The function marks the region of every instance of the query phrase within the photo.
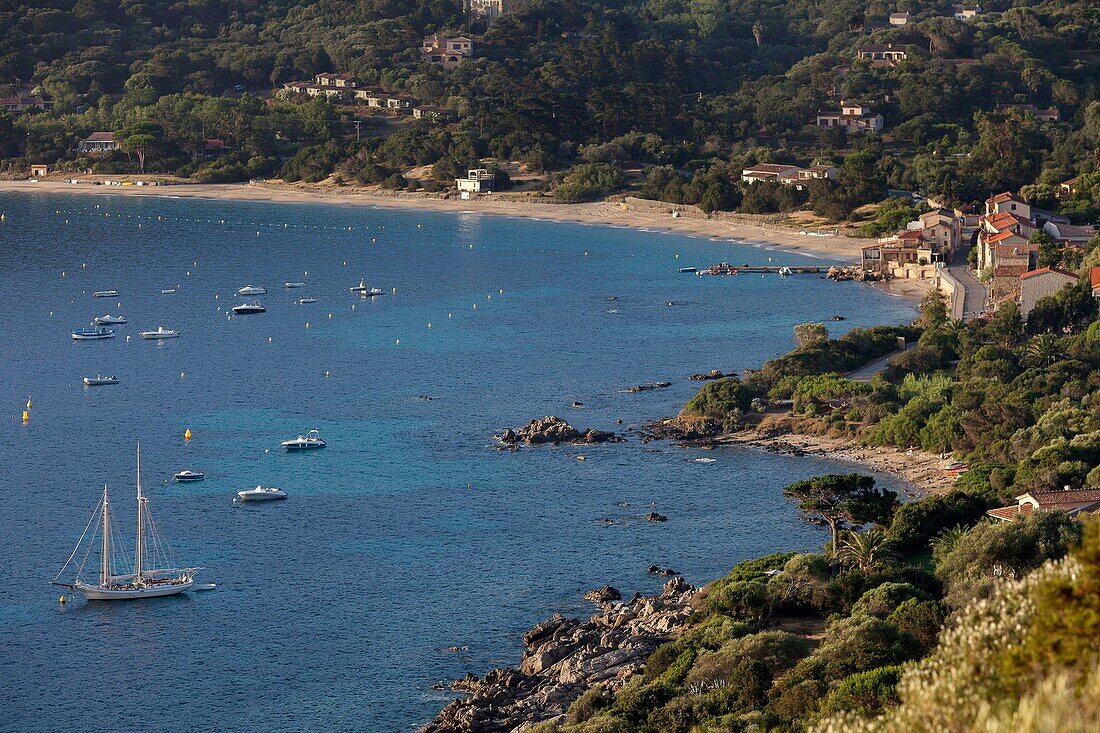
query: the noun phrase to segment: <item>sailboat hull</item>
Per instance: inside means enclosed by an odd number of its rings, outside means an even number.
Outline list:
[[[192,579],[182,583],[160,584],[139,588],[120,588],[116,589],[93,586],[79,585],[75,588],[83,593],[88,600],[130,600],[177,595],[191,589],[194,584]]]

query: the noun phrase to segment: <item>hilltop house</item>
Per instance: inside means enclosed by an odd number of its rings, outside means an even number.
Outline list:
[[[464,12],[473,17],[486,19],[491,25],[499,19],[510,12],[511,9],[509,0],[463,0],[463,6]]]
[[[881,62],[886,65],[895,65],[901,61],[906,60],[908,56],[907,51],[902,47],[895,47],[893,43],[886,44],[869,44],[860,48],[858,52],[858,58],[861,60],[871,61],[873,66],[877,62]]]
[[[470,193],[474,193],[491,192],[495,183],[495,174],[485,169],[469,169],[465,178],[456,178],[456,185],[457,188],[464,198],[468,198]]]
[[[1067,489],[1062,491],[1035,491],[1027,492],[1016,497],[1017,504],[988,510],[986,514],[991,517],[1003,521],[1011,521],[1019,517],[1026,517],[1039,512],[1060,511],[1072,516],[1082,513],[1092,513],[1100,509],[1100,489]]]
[[[1100,266],[1090,266],[1089,276],[1093,297],[1100,299]]]
[[[472,39],[464,36],[448,37],[434,34],[423,39],[420,51],[422,60],[432,63],[437,63],[446,69],[454,69],[463,61],[474,56],[474,44]]]
[[[1063,200],[1073,198],[1076,194],[1080,176],[1077,176],[1058,184],[1058,198]]]
[[[753,183],[764,181],[773,181],[778,182],[782,176],[789,175],[796,175],[799,168],[796,166],[788,164],[761,163],[749,168],[743,169],[741,178],[742,182]]]
[[[353,88],[357,87],[357,82],[355,78],[349,75],[330,73],[325,73],[315,76],[315,83],[323,87],[346,88]]]
[[[414,118],[427,120],[433,122],[445,122],[454,120],[457,116],[453,110],[432,106],[421,106],[413,107],[412,112]]]
[[[284,84],[284,88],[294,93],[303,94],[313,97],[323,96],[330,99],[349,99],[356,93],[358,84],[354,77],[348,75],[329,73],[315,75],[313,82],[291,82]]]
[[[819,111],[816,116],[816,125],[820,127],[844,127],[850,131],[878,133],[882,130],[884,122],[882,115],[873,112],[869,106],[859,103],[840,101],[840,111]]]
[[[1032,104],[999,104],[995,107],[997,112],[1003,112],[1012,109],[1017,109],[1029,113],[1041,122],[1057,122],[1060,118],[1060,113],[1057,108],[1041,109]]]
[[[53,102],[40,96],[32,96],[13,95],[0,97],[0,108],[13,115],[20,114],[31,109],[48,110],[53,106]]]
[[[978,16],[981,12],[980,6],[976,5],[953,5],[953,14],[955,19],[965,21]]]
[[[908,12],[894,12],[889,15],[889,24],[892,26],[905,26],[909,21],[910,17]]]
[[[1020,298],[1019,311],[1021,318],[1025,318],[1041,298],[1053,295],[1068,285],[1075,285],[1078,281],[1078,277],[1073,273],[1058,268],[1045,267],[1023,273],[1020,277]]]
[[[94,153],[114,151],[120,149],[120,144],[116,141],[113,132],[94,132],[86,138],[81,141],[78,146],[78,151],[82,153]]]

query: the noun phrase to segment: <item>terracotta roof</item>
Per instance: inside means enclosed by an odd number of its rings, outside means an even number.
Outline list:
[[[1040,505],[1053,504],[1078,504],[1100,502],[1100,489],[1076,489],[1078,490],[1035,492],[1028,492],[1017,497],[1017,499],[1029,497],[1037,501]]]
[[[901,232],[897,235],[900,240],[923,240],[924,236],[922,231],[918,230],[905,230],[907,231]]]
[[[1029,515],[1032,509],[1031,505],[1025,505],[1022,507],[1015,505],[1002,507],[987,510],[986,515],[1006,521],[1010,521],[1016,519],[1020,514]]]
[[[999,212],[991,216],[982,217],[995,227],[999,229],[1003,229],[1002,222],[1007,226],[1009,222],[1013,222],[1026,225],[1030,225],[1030,220],[1011,212]]]
[[[1100,266],[1091,266],[1089,273],[1090,281],[1093,288],[1100,287]]]
[[[1025,279],[1048,273],[1056,273],[1076,280],[1077,276],[1071,273],[1056,267],[1044,267],[1033,270],[1021,275],[1021,279]]]
[[[995,203],[1001,203],[1012,200],[1013,201],[1023,201],[1010,192],[1003,192],[992,197],[988,201]]]
[[[1008,229],[1004,229],[986,240],[988,244],[996,244],[1012,238],[1014,237],[1026,241],[1026,238]]]
[[[1063,182],[1059,185],[1072,186],[1079,182],[1080,176],[1076,176]]]
[[[113,132],[95,132],[84,139],[84,142],[114,142],[114,136]]]
[[[1017,265],[1013,264],[1000,264],[994,266],[994,277],[1001,277],[1018,278],[1024,273],[1028,271],[1028,266],[1024,264]]]
[[[791,169],[796,167],[796,166],[784,164],[763,163],[743,169],[747,173],[755,172],[777,174],[783,173]]]

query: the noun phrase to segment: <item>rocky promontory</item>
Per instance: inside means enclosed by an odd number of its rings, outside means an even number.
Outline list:
[[[578,445],[586,445],[609,442],[624,442],[624,438],[612,432],[593,429],[579,430],[563,419],[556,416],[547,416],[538,420],[532,420],[528,425],[516,430],[507,429],[498,437],[502,445],[513,446],[522,443],[528,445],[551,444],[557,445],[563,443]]]
[[[480,679],[470,674],[451,687],[469,694],[448,704],[420,733],[503,733],[523,729],[531,724],[563,717],[571,703],[597,683],[612,694],[643,669],[647,658],[658,646],[675,638],[693,613],[692,603],[697,591],[679,576],[668,580],[660,596],[644,597],[636,594],[626,602],[617,601],[618,591],[608,586],[588,594],[602,610],[587,621],[556,615],[532,628],[524,637],[525,650],[519,668],[493,669]]]

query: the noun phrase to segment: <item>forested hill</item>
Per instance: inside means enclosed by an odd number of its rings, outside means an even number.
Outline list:
[[[645,2],[601,2],[590,0],[516,0],[494,25],[465,14],[459,0],[283,1],[201,0],[171,3],[130,0],[48,0],[0,5],[0,93],[38,95],[53,102],[48,112],[0,115],[0,155],[9,171],[36,162],[70,159],[77,141],[91,132],[148,123],[157,142],[148,164],[164,172],[191,172],[180,152],[190,138],[215,136],[231,142],[236,163],[272,174],[304,147],[332,145],[307,157],[307,175],[329,174],[365,146],[348,146],[349,120],[364,115],[315,100],[268,100],[285,83],[332,71],[353,75],[363,84],[454,111],[458,122],[430,127],[408,149],[376,151],[378,139],[346,170],[359,179],[364,160],[389,171],[441,161],[440,179],[453,168],[488,156],[525,162],[531,170],[565,170],[578,163],[622,162],[671,166],[703,189],[733,169],[757,161],[838,163],[854,149],[869,149],[886,184],[965,201],[981,199],[990,190],[1056,182],[1095,169],[1100,122],[1100,15],[1093,1],[986,2],[974,17],[955,18],[961,7],[948,2],[862,2],[858,0],[649,0]],[[886,122],[880,135],[816,127],[816,112],[837,108],[841,99],[859,99]],[[470,35],[475,41],[474,56],[450,70],[421,58],[420,39],[433,32]],[[903,50],[906,58],[887,63],[859,58],[859,51],[875,45]],[[710,203],[732,209],[738,194],[718,190]],[[1054,123],[1036,119],[1034,109],[1059,111]],[[890,15],[907,10],[905,25],[890,25]]]

